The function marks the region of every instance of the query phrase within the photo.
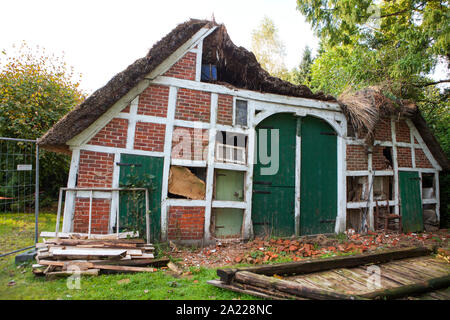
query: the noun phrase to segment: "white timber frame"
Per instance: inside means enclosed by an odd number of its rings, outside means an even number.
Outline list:
[[[421,182],[423,173],[429,173],[434,174],[435,195],[435,199],[422,199],[422,204],[436,204],[436,213],[438,220],[440,220],[439,177],[439,173],[442,169],[423,140],[413,122],[409,119],[391,117],[390,123],[391,131],[391,141],[384,141],[374,140],[374,146],[392,147],[392,158],[393,166],[392,170],[374,170],[372,162],[372,151],[369,151],[368,158],[368,170],[361,170],[357,171],[347,170],[345,172],[346,177],[364,176],[368,176],[369,196],[368,201],[346,202],[346,209],[364,209],[368,210],[368,228],[373,231],[375,227],[374,216],[374,212],[375,204],[373,196],[373,186],[372,188],[373,179],[377,176],[393,176],[393,199],[388,200],[388,206],[394,208],[394,214],[401,215],[401,208],[399,178],[399,171],[413,171],[418,172]],[[401,142],[397,141],[396,125],[401,120],[405,121],[410,131],[410,142]],[[412,165],[411,167],[399,167],[398,160],[398,147],[410,148]],[[434,168],[418,168],[416,162],[416,149],[421,149]],[[365,144],[363,139],[347,137],[345,141],[346,145],[357,145],[364,146]],[[383,199],[382,203],[383,205],[387,202]],[[422,193],[422,184],[419,189]]]
[[[298,117],[312,116],[320,118],[330,124],[337,134],[338,208],[335,227],[335,233],[345,231],[346,225],[347,209],[369,207],[369,227],[373,230],[373,189],[367,202],[347,203],[346,194],[346,176],[368,176],[371,182],[376,175],[394,175],[395,199],[389,203],[399,212],[398,170],[413,170],[435,174],[436,193],[436,209],[439,209],[438,173],[441,169],[434,159],[412,123],[406,120],[411,130],[411,143],[401,143],[395,141],[395,120],[391,119],[392,142],[376,141],[374,145],[391,146],[393,151],[394,169],[374,173],[370,154],[368,170],[356,171],[346,171],[346,146],[350,144],[363,145],[364,140],[347,138],[347,121],[338,103],[304,98],[300,98],[233,88],[216,84],[200,82],[203,44],[203,39],[214,31],[215,27],[202,29],[180,47],[85,130],[67,142],[72,152],[72,157],[67,188],[74,188],[78,171],[80,152],[84,150],[114,154],[113,188],[119,188],[120,167],[116,165],[122,153],[164,158],[161,205],[161,237],[164,242],[168,237],[168,215],[170,206],[205,207],[204,242],[210,242],[214,236],[210,229],[213,208],[238,208],[244,211],[241,237],[248,240],[253,234],[251,214],[253,178],[253,167],[255,156],[255,148],[256,126],[267,117],[280,113],[290,113]],[[171,164],[192,167],[206,167],[206,195],[204,200],[172,199],[168,198],[168,179]],[[196,160],[172,159],[172,135],[174,126],[198,129],[208,129],[208,143],[207,159]],[[191,121],[175,119],[177,93],[180,88],[211,92],[211,110],[209,122]],[[214,159],[216,135],[219,130],[247,135],[247,164],[218,163]],[[215,169],[245,171],[244,194],[244,201],[217,201],[213,199],[214,173]],[[149,116],[137,114],[139,96],[150,84],[169,86],[169,97],[166,117]],[[165,124],[165,144],[162,152],[138,150],[134,149],[134,135],[137,122]],[[89,140],[114,118],[128,119],[126,148],[107,147],[89,144]],[[433,165],[434,169],[416,168],[398,168],[396,158],[397,146],[410,147],[413,155],[416,148],[421,148]],[[195,81],[163,76],[166,71],[188,52],[197,53]],[[301,137],[296,137],[295,188],[295,233],[299,235],[301,212],[300,200],[301,150]],[[233,125],[217,124],[218,98],[220,94],[233,96]],[[89,194],[67,192],[64,211],[63,232],[70,232],[73,227],[73,217],[75,197],[89,197]],[[94,192],[93,198],[111,198],[110,227],[111,233],[119,210],[119,195]],[[247,126],[234,125],[236,103],[238,99],[247,101]],[[121,111],[130,104],[130,112],[126,113]],[[419,142],[414,144],[414,137]]]

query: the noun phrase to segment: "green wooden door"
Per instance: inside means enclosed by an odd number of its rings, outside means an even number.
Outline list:
[[[337,214],[337,137],[332,127],[323,120],[312,117],[303,117],[299,122],[301,138],[301,168],[300,191],[300,231],[301,235],[325,233],[334,233],[335,225]]]
[[[297,118],[290,114],[276,114],[262,121],[256,128],[256,161],[254,165],[253,178],[252,213],[253,230],[255,235],[292,236],[295,232],[295,187],[296,135]],[[265,153],[273,158],[272,149],[278,153],[278,164],[268,163],[263,159]],[[267,153],[263,151],[263,158],[261,158],[261,141],[266,140],[267,137]]]
[[[243,220],[243,210],[234,208],[214,208],[215,224],[215,236],[219,238],[235,237],[241,237],[241,231]]]
[[[423,210],[420,189],[421,186],[418,172],[403,171],[399,171],[399,181],[401,204],[402,228],[404,232],[418,232],[423,231]]]
[[[215,178],[214,199],[224,201],[244,201],[244,172],[240,171],[225,170],[219,169],[215,169]]]
[[[151,241],[156,242],[160,241],[161,197],[163,166],[164,159],[160,157],[154,157],[126,154],[121,154],[119,184],[122,186],[130,183],[143,183],[147,185],[151,183],[152,190],[149,192],[150,216],[150,223]],[[144,219],[139,222],[144,224],[140,229],[145,231],[145,197],[144,193],[137,201],[133,201],[134,196],[129,192],[120,192],[119,216],[120,230],[130,229],[133,224],[134,217],[129,213],[133,210],[139,210],[139,214],[143,214]],[[151,180],[150,176],[155,176]]]

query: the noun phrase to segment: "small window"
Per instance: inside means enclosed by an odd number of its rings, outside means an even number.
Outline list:
[[[248,112],[247,101],[243,100],[236,100],[235,119],[235,123],[236,125],[247,126],[247,116]]]

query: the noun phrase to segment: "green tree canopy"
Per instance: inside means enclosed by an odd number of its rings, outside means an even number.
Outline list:
[[[431,73],[439,60],[444,61],[447,67],[450,56],[450,11],[448,1],[396,0],[392,1],[356,0],[339,1],[335,0],[297,0],[298,8],[312,25],[324,45],[323,56],[316,60],[317,65],[312,68],[316,89],[329,90],[335,94],[343,91],[346,86],[355,86],[377,82],[388,82],[394,84],[394,93],[398,96],[410,98],[417,96],[419,88],[434,82],[425,76]],[[335,75],[341,79],[333,79]]]
[[[16,48],[17,53],[12,54],[3,49],[0,55],[0,136],[7,137],[30,139],[36,139],[43,135],[48,129],[72,108],[83,100],[85,95],[79,88],[80,76],[76,78],[73,69],[68,67],[63,57],[47,54],[43,48],[30,48],[25,42]],[[40,161],[40,184],[47,198],[55,196],[58,188],[66,183],[69,160],[68,156],[42,151]]]

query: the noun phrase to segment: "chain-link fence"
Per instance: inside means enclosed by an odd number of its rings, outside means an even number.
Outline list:
[[[0,237],[0,257],[25,250],[32,247],[31,244],[37,242],[38,236],[39,180],[39,148],[34,140],[20,139],[0,137],[0,228],[1,232]]]

